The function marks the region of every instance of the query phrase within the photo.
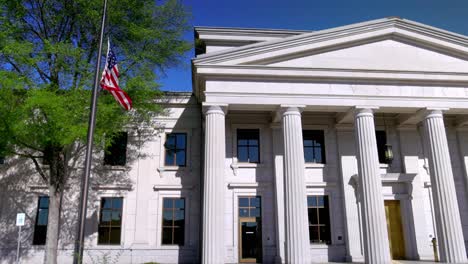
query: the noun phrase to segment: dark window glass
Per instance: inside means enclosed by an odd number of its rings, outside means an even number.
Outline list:
[[[387,142],[386,133],[386,131],[376,131],[376,137],[378,154],[379,162],[382,163],[387,163],[385,156],[385,150]]]
[[[101,200],[101,204],[99,224],[98,229],[98,244],[106,244],[119,245],[121,242],[121,226],[122,216],[123,198],[119,197],[103,197]]]
[[[104,159],[104,165],[119,166],[124,166],[126,163],[126,154],[127,142],[128,134],[125,132],[120,132],[114,137],[111,145],[106,149]]]
[[[260,162],[259,129],[237,129],[237,158],[239,162],[243,162],[258,163]]]
[[[322,164],[326,163],[325,156],[324,133],[322,130],[304,130],[303,133],[304,157],[306,163],[322,163]]]
[[[35,224],[34,228],[33,243],[35,245],[45,245],[46,241],[47,228],[48,220],[49,198],[50,197],[45,196],[41,196],[38,200],[38,204]]]
[[[239,209],[239,217],[252,217],[261,218],[261,197],[257,197],[253,196],[255,197],[239,197],[239,205],[238,203]]]
[[[311,243],[324,243],[331,244],[330,231],[329,207],[328,205],[328,196],[307,196],[308,209],[309,229],[309,235]]]
[[[162,238],[162,244],[167,245],[184,245],[185,218],[185,198],[163,198],[163,215]]]
[[[186,133],[172,133],[167,135],[165,145],[165,166],[186,166]]]

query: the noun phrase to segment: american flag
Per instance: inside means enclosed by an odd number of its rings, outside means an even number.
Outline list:
[[[119,103],[125,110],[130,110],[132,107],[132,102],[128,94],[119,87],[119,73],[116,60],[116,56],[111,47],[109,42],[108,44],[108,50],[105,68],[104,69],[100,83],[101,87],[106,90],[110,92]]]

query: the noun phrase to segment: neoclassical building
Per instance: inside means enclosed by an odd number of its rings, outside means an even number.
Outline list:
[[[123,133],[120,141],[107,152],[97,156],[88,217],[85,256],[88,260],[107,254],[115,256],[119,263],[237,263],[241,262],[266,263],[362,262],[371,263],[391,263],[392,259],[415,260],[437,260],[453,263],[467,262],[468,242],[468,37],[411,21],[393,17],[318,31],[201,27],[195,27],[196,56],[192,61],[193,93],[168,93],[160,103],[165,105],[166,113],[155,120],[156,132],[143,135],[132,130]],[[47,191],[42,186],[24,182],[24,191],[2,192],[0,209],[1,263],[9,263],[14,255],[17,234],[12,217],[20,208],[27,213],[22,263],[35,263],[42,258],[47,214]],[[76,195],[68,194],[63,206],[63,223],[59,263],[70,263],[73,247],[70,236],[76,209]],[[6,157],[0,172],[3,178],[16,174],[11,158]],[[3,202],[22,196],[18,203]],[[100,174],[111,180],[97,181]]]

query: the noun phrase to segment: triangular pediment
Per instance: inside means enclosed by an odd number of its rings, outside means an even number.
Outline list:
[[[289,57],[282,57],[262,62],[262,65],[281,67],[303,68],[346,69],[365,69],[396,71],[415,71],[438,72],[464,72],[468,71],[468,62],[464,59],[451,54],[447,54],[442,50],[436,50],[413,43],[410,43],[392,38],[389,38],[373,42],[329,50],[321,50],[312,54],[302,54],[298,56]]]
[[[208,54],[194,59],[194,65],[257,65],[291,68],[317,68],[383,70],[398,71],[441,72],[468,72],[468,37],[407,20],[396,18],[388,18],[326,30],[303,34],[282,39],[249,45],[214,54]]]

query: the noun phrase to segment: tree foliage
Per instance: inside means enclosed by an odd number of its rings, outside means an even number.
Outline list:
[[[19,155],[32,160],[42,178],[49,186],[50,195],[61,193],[69,175],[70,160],[74,144],[86,141],[91,91],[94,77],[94,70],[98,44],[103,0],[0,0],[0,155]],[[121,73],[120,84],[132,99],[134,109],[126,114],[107,92],[101,92],[99,97],[95,135],[96,146],[102,146],[101,142],[109,143],[113,136],[123,128],[139,122],[146,122],[161,109],[153,100],[160,95],[157,82],[157,73],[179,63],[190,46],[182,37],[188,26],[188,14],[184,7],[175,0],[160,1],[148,0],[108,0],[108,8],[105,35],[110,37]],[[42,158],[51,168],[44,172],[39,163]]]

